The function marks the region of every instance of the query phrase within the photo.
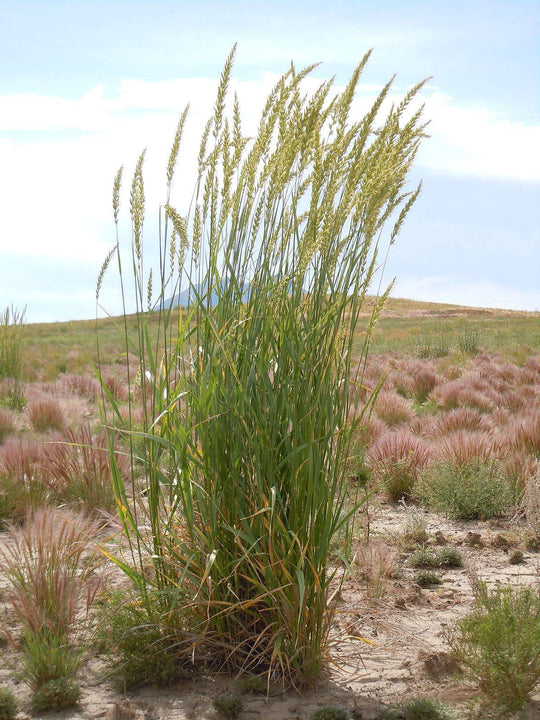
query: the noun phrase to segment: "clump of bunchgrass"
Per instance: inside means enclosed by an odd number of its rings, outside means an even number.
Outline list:
[[[424,441],[405,430],[399,430],[385,435],[371,447],[367,455],[367,461],[372,473],[374,482],[380,485],[390,499],[396,502],[404,498],[408,498],[412,494],[419,473],[429,460],[429,449]]]
[[[60,510],[46,508],[28,513],[24,527],[10,527],[10,543],[2,549],[0,565],[10,583],[5,595],[21,628],[20,648],[23,654],[21,675],[30,687],[37,689],[50,680],[73,677],[79,669],[82,653],[75,640],[75,630],[80,630],[100,584],[99,576],[94,573],[94,557],[87,547],[98,526],[81,515],[72,515]]]
[[[465,669],[468,677],[477,683],[489,707],[499,708],[509,712],[522,709],[540,681],[540,594],[537,587],[521,587],[501,586],[490,592],[484,583],[476,582],[474,587],[476,599],[473,613],[459,621],[447,631],[447,639],[455,656]]]
[[[420,113],[409,110],[420,83],[379,123],[379,111],[391,87],[386,84],[369,113],[360,122],[350,122],[351,103],[368,54],[358,66],[344,92],[333,96],[330,82],[321,84],[312,96],[306,95],[303,80],[311,69],[299,72],[293,67],[274,85],[253,140],[245,137],[237,98],[228,109],[227,98],[233,54],[224,67],[213,115],[204,129],[198,160],[198,176],[190,212],[186,217],[171,205],[171,189],[187,111],[181,116],[167,168],[167,192],[160,223],[159,266],[148,270],[143,241],[145,202],[142,154],[137,162],[129,196],[132,226],[131,256],[136,290],[134,328],[129,327],[124,304],[127,416],[122,413],[104,370],[100,377],[110,443],[113,484],[134,563],[117,562],[132,579],[146,620],[171,634],[171,610],[180,635],[188,624],[187,657],[207,652],[236,672],[268,672],[301,686],[314,682],[326,660],[329,632],[335,611],[339,569],[330,561],[334,538],[346,532],[355,507],[348,509],[346,476],[351,440],[370,407],[370,392],[359,413],[354,390],[364,385],[362,376],[372,330],[387,293],[377,300],[370,318],[362,318],[361,308],[373,282],[385,219],[398,218],[387,239],[392,243],[419,191],[406,192],[406,178],[424,132]],[[134,466],[142,464],[144,504],[135,501],[140,491],[134,471],[128,483],[116,470],[112,450],[119,433],[125,437]],[[118,242],[106,259],[98,280],[97,301],[105,272],[115,260],[124,286],[122,250]],[[122,172],[117,173],[113,189],[113,214],[118,229]],[[146,411],[136,433],[131,422],[134,401]],[[184,298],[185,311],[176,311],[170,298]],[[355,341],[359,330],[364,332],[360,349]],[[138,379],[140,392],[135,399],[132,389]],[[152,320],[156,334],[147,332]]]
[[[45,447],[42,459],[42,465],[53,480],[58,494],[69,502],[77,504],[91,512],[102,511],[113,513],[116,509],[116,500],[113,488],[111,467],[107,442],[104,434],[93,435],[88,425],[83,425],[75,429],[68,430],[62,440],[50,443]],[[115,471],[121,473],[122,477],[127,477],[129,466],[127,456],[117,451],[115,457]]]
[[[26,414],[28,422],[33,430],[37,432],[44,432],[50,430],[62,431],[66,425],[66,421],[64,415],[61,405],[56,398],[49,396],[44,396],[36,398],[32,401],[27,409]]]
[[[25,517],[28,510],[46,505],[57,498],[54,484],[42,466],[43,448],[42,444],[28,439],[23,440],[15,437],[8,439],[0,449],[0,521],[4,523],[10,521],[21,522]]]

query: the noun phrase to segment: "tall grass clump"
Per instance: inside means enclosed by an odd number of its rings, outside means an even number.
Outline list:
[[[270,93],[253,139],[246,137],[236,96],[229,114],[227,102],[233,52],[223,70],[213,114],[202,133],[195,190],[187,214],[171,206],[171,188],[187,111],[181,117],[167,167],[167,193],[159,225],[159,266],[150,270],[143,246],[144,201],[143,152],[135,168],[130,194],[132,245],[137,324],[134,341],[125,316],[126,356],[138,359],[127,367],[128,401],[133,408],[133,386],[139,383],[145,415],[142,432],[133,433],[106,385],[102,382],[111,447],[119,433],[130,443],[134,463],[144,462],[142,489],[133,472],[131,487],[114,471],[115,492],[133,560],[117,560],[132,579],[151,623],[158,622],[176,652],[184,647],[186,658],[208,656],[236,671],[269,672],[300,685],[314,681],[325,662],[336,594],[332,582],[338,570],[329,561],[333,539],[349,524],[345,479],[350,439],[363,417],[352,412],[372,329],[386,296],[385,292],[367,322],[360,313],[379,264],[386,220],[393,223],[386,239],[392,244],[420,189],[408,190],[406,178],[424,133],[420,112],[411,108],[422,82],[379,119],[392,84],[388,82],[365,117],[353,120],[350,109],[367,54],[342,93],[333,94],[331,80],[306,95],[303,81],[313,68],[286,71]],[[128,287],[119,241],[103,265],[97,288],[116,253],[122,289]],[[118,238],[121,171],[114,182],[113,206]],[[354,346],[355,332],[364,331],[361,349]],[[174,309],[173,298],[184,298],[185,309]],[[159,327],[151,337],[150,321]]]
[[[7,394],[7,401],[12,409],[22,410],[24,406],[23,373],[24,347],[24,339],[26,327],[25,312],[8,306],[0,314],[0,377],[9,379]]]

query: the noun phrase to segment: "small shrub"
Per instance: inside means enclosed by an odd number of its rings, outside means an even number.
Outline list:
[[[4,686],[0,686],[0,720],[14,720],[18,712],[18,703],[12,690],[8,687]]]
[[[233,693],[224,693],[214,698],[212,705],[223,717],[233,720],[238,717],[245,708],[245,701],[240,695]]]
[[[415,698],[399,704],[393,707],[385,709],[382,713],[377,716],[377,720],[453,720],[454,716],[448,708],[436,701],[426,698]]]
[[[425,567],[435,568],[448,567],[463,567],[463,561],[462,556],[456,548],[446,547],[437,550],[433,550],[422,547],[418,549],[409,557],[408,564],[416,568]]]
[[[308,720],[351,720],[351,714],[346,710],[338,706],[326,706],[316,710],[309,716]]]
[[[27,410],[27,418],[30,425],[35,432],[44,432],[48,430],[55,430],[62,431],[66,423],[63,411],[60,404],[56,398],[45,396],[32,401]]]
[[[484,583],[477,583],[475,587],[476,602],[474,612],[451,627],[447,633],[447,639],[457,660],[464,666],[469,677],[477,682],[483,694],[493,706],[512,711],[521,709],[540,681],[540,593],[536,587],[499,587],[491,594]]]
[[[64,677],[51,680],[40,687],[34,692],[31,703],[33,712],[59,711],[71,707],[77,703],[81,696],[81,687],[73,680]]]
[[[496,463],[474,460],[461,464],[443,460],[435,463],[423,472],[417,484],[417,493],[421,500],[434,510],[445,514],[454,520],[484,520],[503,515],[516,500],[504,472]]]
[[[439,575],[438,575],[432,571],[426,570],[420,570],[414,574],[414,582],[421,587],[428,587],[432,585],[438,585],[442,584],[442,580]]]
[[[128,689],[143,685],[158,687],[166,687],[178,681],[185,673],[182,657],[177,647],[178,633],[173,631],[169,634],[160,618],[160,598],[156,595],[149,597],[146,606],[124,593],[119,592],[109,596],[101,617],[98,638],[108,656],[112,675],[122,687]],[[149,612],[155,612],[155,618],[149,616]],[[169,623],[175,620],[169,617]]]

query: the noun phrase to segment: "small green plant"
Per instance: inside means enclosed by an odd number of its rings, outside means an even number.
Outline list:
[[[414,576],[414,582],[421,587],[428,587],[434,585],[438,585],[442,584],[442,580],[439,575],[429,570],[424,569],[416,572]]]
[[[18,702],[12,690],[8,687],[4,686],[0,686],[0,720],[14,720],[18,712]]]
[[[234,693],[224,693],[214,698],[212,703],[214,708],[224,717],[233,720],[238,717],[245,708],[245,702],[241,695]]]
[[[377,720],[454,720],[455,717],[448,708],[436,701],[426,698],[415,698],[386,709],[377,716]]]
[[[178,632],[173,629],[169,633],[159,619],[160,607],[164,599],[156,594],[147,599],[147,607],[143,606],[134,596],[119,592],[107,596],[100,617],[98,636],[99,643],[109,660],[111,675],[122,688],[128,689],[143,685],[166,687],[178,681],[185,673],[177,648]],[[155,613],[156,618],[153,622],[148,612],[149,606]],[[169,621],[172,625],[173,617],[172,612]]]
[[[32,696],[31,705],[33,712],[59,711],[73,706],[78,703],[81,696],[81,689],[78,683],[71,679],[62,677],[48,681],[37,689]]]
[[[425,547],[420,547],[409,557],[408,564],[413,567],[419,568],[424,567],[431,568],[454,567],[463,567],[463,559],[460,552],[456,548],[448,547],[441,548],[440,550],[432,550]]]
[[[446,637],[456,658],[465,668],[468,676],[477,682],[485,699],[490,705],[511,711],[522,709],[540,681],[540,593],[537,587],[520,587],[502,586],[490,592],[485,583],[477,582],[475,586],[475,609],[472,614],[459,621],[448,630]]]
[[[326,706],[316,710],[309,716],[308,720],[351,720],[351,714],[346,710],[338,706]]]
[[[0,407],[0,444],[2,444],[7,437],[15,431],[15,419],[12,413],[8,410]]]
[[[497,463],[473,458],[463,464],[445,460],[434,463],[421,473],[416,487],[416,491],[420,499],[435,511],[443,513],[454,520],[484,520],[503,515],[513,504],[516,498],[503,470]]]

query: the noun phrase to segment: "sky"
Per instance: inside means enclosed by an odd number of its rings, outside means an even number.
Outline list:
[[[361,80],[355,109],[360,115],[385,82],[396,72],[392,96],[398,98],[420,79],[432,77],[421,93],[430,136],[423,144],[411,175],[411,189],[422,178],[424,188],[389,256],[383,282],[396,278],[393,296],[485,307],[540,310],[540,0],[265,0],[197,0],[0,0],[0,307],[25,308],[28,322],[76,320],[95,317],[95,286],[100,267],[115,240],[111,201],[113,177],[122,164],[129,180],[140,152],[146,147],[145,179],[147,200],[145,238],[155,237],[159,204],[164,200],[166,163],[178,117],[189,101],[190,107],[186,137],[173,199],[181,210],[189,198],[194,154],[204,122],[210,113],[223,63],[234,43],[238,43],[233,76],[247,126],[255,127],[257,114],[271,85],[293,62],[297,68],[320,62],[313,72],[313,85],[334,76],[336,88],[342,87],[368,48],[374,48]],[[105,311],[115,315],[120,310],[118,284],[110,277],[103,296]],[[122,211],[122,243],[129,243],[129,184],[125,184]]]

